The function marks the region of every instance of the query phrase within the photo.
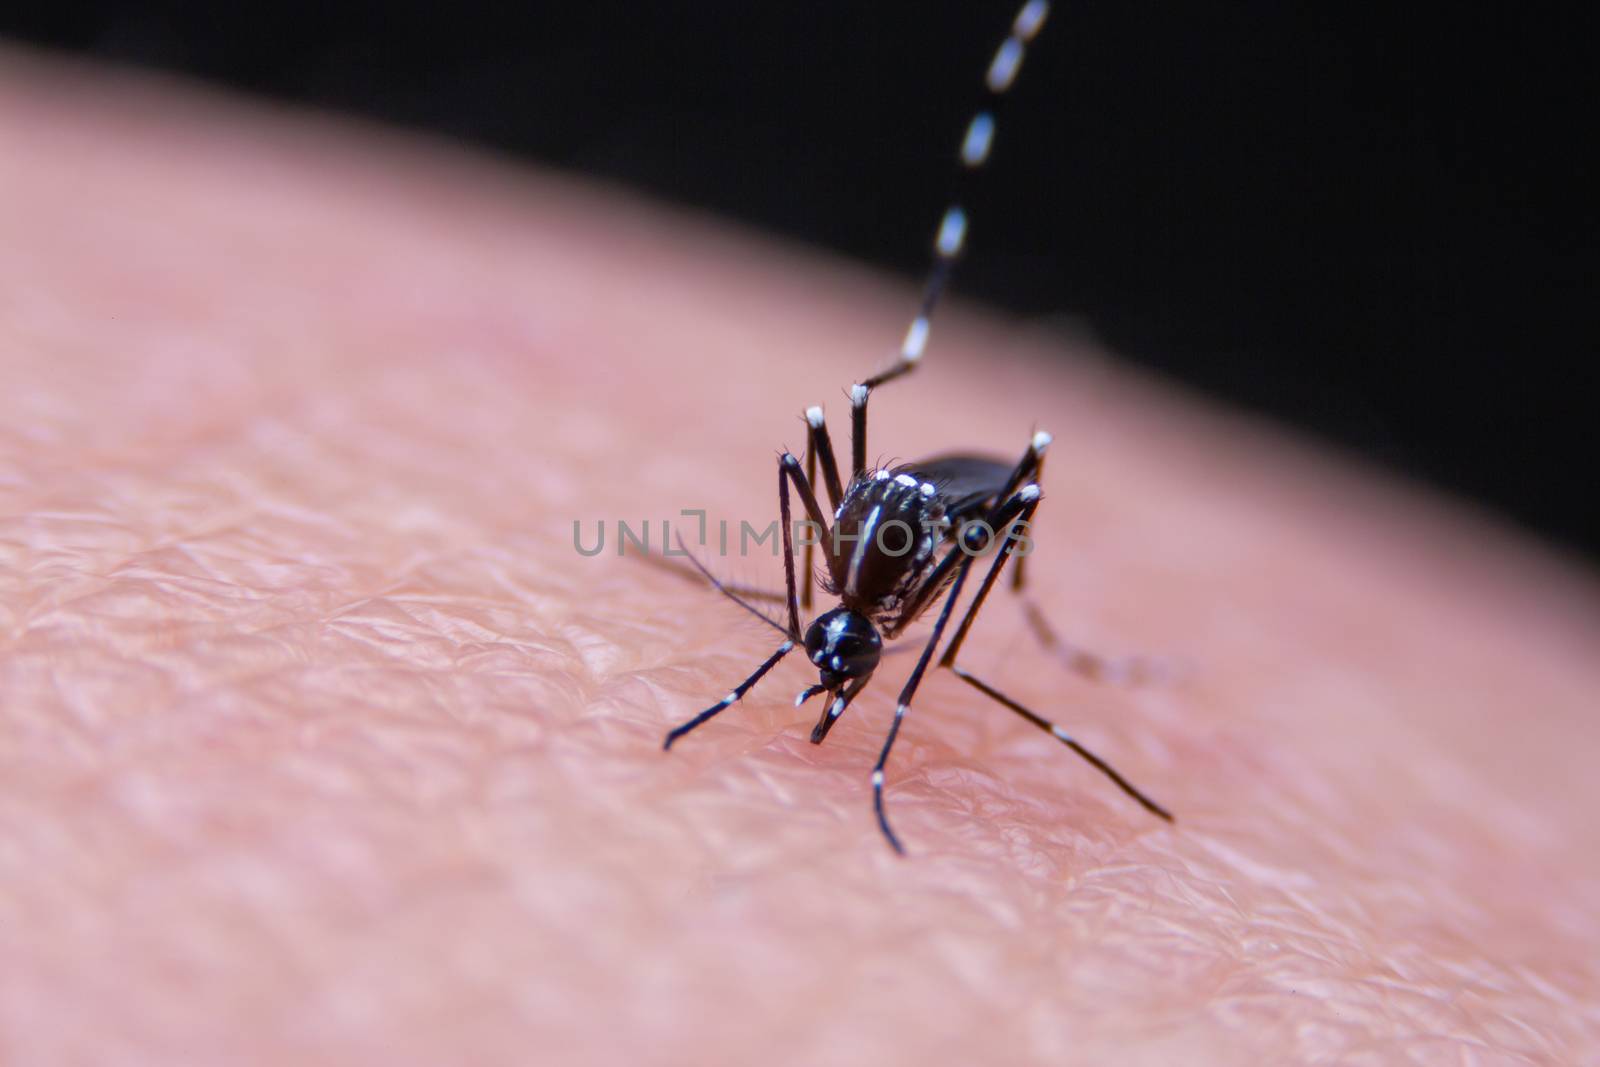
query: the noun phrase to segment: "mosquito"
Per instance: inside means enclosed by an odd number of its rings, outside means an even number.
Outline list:
[[[959,199],[960,178],[982,168],[993,144],[996,107],[1016,80],[1026,49],[1046,22],[1048,0],[1025,0],[986,70],[984,105],[972,116],[959,147],[958,195],[941,217],[920,302],[892,366],[851,387],[850,480],[843,480],[821,406],[806,409],[807,441],[804,463],[786,450],[779,456],[778,489],[785,577],[785,621],[775,620],[745,599],[760,594],[723,584],[691,556],[694,566],[716,589],[782,633],[783,643],[725,697],[665,735],[665,750],[740,700],[785,657],[802,645],[820,677],[796,697],[796,707],[822,692],[829,696],[809,739],[819,745],[876,673],[888,642],[943,600],[930,634],[898,697],[894,717],[871,775],[875,818],[888,843],[901,855],[906,850],[888,820],[884,797],[885,767],[912,702],[944,639],[970,574],[981,558],[993,557],[936,664],[1069,747],[1152,814],[1171,822],[1174,816],[1061,728],[957,664],[957,657],[982,606],[1013,555],[1013,588],[1023,590],[1029,526],[1042,497],[1039,482],[1051,435],[1037,431],[1017,462],[957,453],[880,469],[867,464],[867,403],[874,390],[917,369],[929,340],[930,322],[966,240],[967,218]],[[801,628],[812,607],[813,551],[822,548],[821,587],[840,602]],[[806,517],[799,525],[814,534],[805,538],[798,582],[791,494],[798,498]],[[1036,610],[1027,612],[1030,623],[1047,646],[1060,644]],[[819,470],[831,512],[824,510],[815,491]]]

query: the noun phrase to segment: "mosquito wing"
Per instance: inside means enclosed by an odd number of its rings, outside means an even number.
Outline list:
[[[949,455],[916,462],[898,469],[922,482],[933,483],[945,507],[946,517],[953,525],[982,514],[992,506],[1005,486],[1015,466],[1014,462],[967,455]]]

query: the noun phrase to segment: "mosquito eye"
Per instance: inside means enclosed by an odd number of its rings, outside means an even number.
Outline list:
[[[852,635],[841,638],[834,648],[833,660],[840,665],[834,668],[857,675],[869,673],[875,668],[880,657],[880,643],[871,640]]]

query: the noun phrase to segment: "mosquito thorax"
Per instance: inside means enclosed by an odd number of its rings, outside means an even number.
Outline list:
[[[819,670],[821,687],[831,691],[854,679],[864,678],[873,673],[879,662],[882,649],[882,639],[874,624],[860,613],[841,607],[820,615],[809,627],[805,636],[805,645],[809,659]]]

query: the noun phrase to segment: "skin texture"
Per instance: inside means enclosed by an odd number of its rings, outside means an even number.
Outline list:
[[[682,507],[763,526],[775,516],[776,449],[803,445],[802,408],[824,403],[837,434],[847,425],[843,389],[887,359],[913,300],[905,285],[596,189],[376,133],[7,53],[0,64],[0,693],[0,1058],[7,1062],[445,1063],[1577,1063],[1597,1060],[1596,704],[1600,608],[1594,577],[1475,517],[1129,375],[1085,343],[964,308],[945,309],[923,370],[873,397],[872,454],[907,458],[955,447],[1018,455],[1036,426],[1054,431],[1030,571],[1039,602],[1069,641],[1177,664],[1166,680],[1134,689],[1090,684],[1032,644],[1016,601],[997,590],[963,662],[1071,730],[1180,815],[1176,828],[1150,818],[1061,746],[940,672],[924,684],[889,767],[889,802],[910,857],[891,854],[870,819],[868,776],[910,658],[892,657],[821,748],[805,742],[817,710],[790,702],[815,677],[794,656],[746,700],[663,755],[661,734],[719,697],[773,648],[777,636],[716,595],[633,559],[576,554],[571,523],[673,518]],[[727,578],[775,586],[780,571],[765,553],[708,561]]]

